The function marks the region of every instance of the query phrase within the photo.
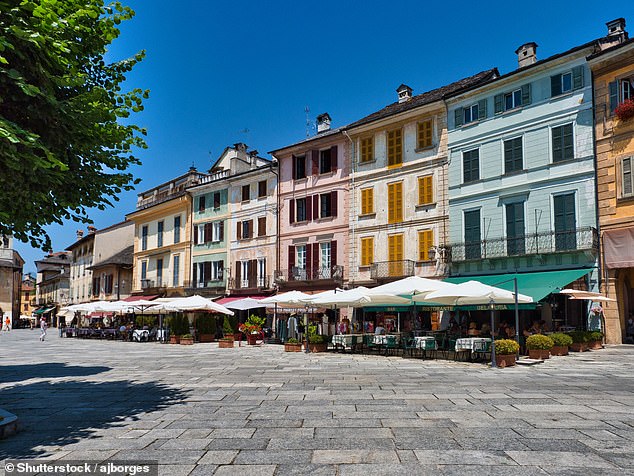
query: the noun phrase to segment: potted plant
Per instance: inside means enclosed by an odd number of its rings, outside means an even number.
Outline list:
[[[599,350],[603,348],[603,343],[602,345],[604,334],[599,331],[592,331],[588,333],[588,345],[589,349],[594,350]]]
[[[224,338],[230,338],[234,341],[234,330],[232,326],[230,321],[229,316],[225,316],[223,324],[223,334]]]
[[[247,321],[239,326],[239,331],[243,333],[246,336],[248,345],[255,345],[258,337],[260,336],[263,326],[266,320],[265,318],[262,318],[254,314],[253,314],[247,318]]]
[[[328,337],[321,335],[316,334],[308,336],[308,343],[310,352],[323,352],[327,351],[328,343]]]
[[[554,345],[553,341],[550,337],[543,335],[539,334],[535,334],[530,336],[526,338],[526,347],[528,351],[530,359],[538,359],[542,360],[550,358],[550,351]]]
[[[231,337],[224,337],[219,340],[219,348],[233,348],[234,346],[234,338],[232,334]]]
[[[516,341],[509,339],[494,340],[495,355],[496,357],[496,363],[498,367],[503,368],[510,366],[514,366],[516,361],[516,356],[519,350],[519,345]]]
[[[169,328],[170,326],[170,344],[179,344],[181,336],[185,334],[189,333],[188,320],[184,316],[180,315],[175,315],[170,318]]]
[[[620,103],[616,108],[614,112],[617,118],[621,121],[625,122],[629,120],[634,117],[634,100],[629,99]]]
[[[573,342],[570,346],[570,351],[581,352],[587,350],[588,334],[584,331],[572,331],[567,333],[571,338]]]
[[[198,316],[200,317],[195,321],[195,325],[199,342],[213,342],[215,337],[216,329],[216,321],[215,317],[207,314],[207,315]]]
[[[193,345],[193,335],[191,334],[185,334],[181,336],[180,337],[180,345]]]
[[[296,339],[294,338],[290,338],[285,342],[284,347],[285,352],[301,352],[302,348],[302,344]]]
[[[549,336],[554,344],[551,350],[551,355],[556,356],[563,356],[568,355],[568,348],[573,342],[572,338],[568,335],[563,333],[555,333],[550,335]]]

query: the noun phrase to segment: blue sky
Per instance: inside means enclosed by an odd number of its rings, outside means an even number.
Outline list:
[[[122,221],[135,207],[137,193],[185,172],[192,164],[205,171],[227,145],[242,141],[262,154],[306,137],[306,106],[311,120],[324,111],[331,115],[335,127],[354,121],[396,100],[396,87],[405,82],[418,94],[495,66],[503,74],[517,67],[515,49],[525,42],[536,41],[539,60],[606,34],[605,22],[622,16],[631,22],[628,29],[634,34],[634,4],[626,2],[600,4],[584,0],[569,2],[535,0],[529,3],[455,1],[448,3],[403,0],[395,3],[374,1],[274,1],[132,0],[122,2],[136,10],[136,17],[122,25],[122,34],[110,48],[109,59],[123,59],[144,48],[148,56],[128,77],[127,85],[151,90],[143,112],[133,117],[134,122],[148,129],[148,149],[138,153],[144,164],[131,170],[142,180],[136,191],[122,194],[115,208],[90,214],[98,229]],[[74,242],[78,223],[48,227],[55,251],[62,250]],[[44,253],[19,242],[15,246],[27,262],[24,271],[36,271],[33,261],[42,257]]]

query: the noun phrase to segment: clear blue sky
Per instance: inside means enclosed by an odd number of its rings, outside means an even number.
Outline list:
[[[503,74],[517,67],[515,48],[531,40],[537,43],[539,60],[606,34],[605,22],[623,16],[630,22],[628,30],[634,34],[634,2],[599,3],[583,0],[572,2],[537,0],[527,3],[455,1],[451,2],[398,1],[289,1],[121,0],[136,11],[136,17],[122,25],[122,34],[111,46],[109,59],[123,59],[144,48],[148,56],[128,77],[127,86],[151,89],[144,111],[133,118],[134,122],[148,129],[148,149],[138,153],[144,164],[132,170],[142,181],[136,191],[123,194],[116,207],[90,215],[99,229],[123,220],[134,209],[137,193],[185,172],[192,163],[200,170],[206,170],[227,145],[243,141],[262,154],[306,137],[306,105],[312,121],[318,113],[329,112],[335,127],[354,121],[396,100],[396,87],[405,82],[417,94],[495,66]],[[78,223],[73,223],[48,228],[56,252],[74,243]],[[36,271],[33,261],[42,257],[43,253],[19,242],[16,247],[27,262],[24,271]]]

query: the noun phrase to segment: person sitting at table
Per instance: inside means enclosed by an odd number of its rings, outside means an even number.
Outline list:
[[[491,330],[489,325],[485,323],[481,326],[480,332],[480,336],[485,337],[490,337],[491,335]]]
[[[532,335],[539,334],[541,333],[539,326],[538,321],[533,321],[532,324],[523,331],[523,336],[528,337]]]
[[[501,321],[498,328],[497,332],[494,335],[501,338],[506,338],[507,334],[507,329],[508,325],[506,321]]]
[[[385,329],[380,323],[375,329],[375,335],[384,335],[385,333]]]
[[[472,321],[471,321],[468,328],[467,335],[471,337],[472,336],[479,336],[480,332],[477,328],[477,326],[476,322]]]
[[[550,330],[545,320],[540,320],[539,323],[540,330],[542,334],[547,332]]]
[[[506,337],[510,339],[511,339],[515,338],[516,330],[514,326],[508,325],[507,324],[506,331]]]

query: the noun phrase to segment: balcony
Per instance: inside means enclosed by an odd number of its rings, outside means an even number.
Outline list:
[[[305,284],[310,282],[319,281],[326,282],[331,281],[335,284],[341,284],[343,281],[343,274],[344,268],[340,265],[334,265],[326,267],[319,267],[312,269],[301,268],[296,266],[292,267],[287,275],[280,271],[276,271],[274,281],[279,284],[287,282],[291,282],[299,284]]]
[[[414,276],[415,261],[411,260],[396,260],[392,261],[375,262],[371,265],[370,274],[371,279],[377,281],[386,281],[400,279],[405,277]]]
[[[598,253],[599,243],[597,230],[591,226],[565,232],[550,232],[538,233],[509,238],[503,237],[471,243],[460,243],[451,245],[450,261],[455,262],[462,262],[475,260],[544,255],[585,251]]]
[[[272,276],[250,276],[250,277],[238,280],[234,278],[229,278],[229,287],[232,291],[241,290],[255,290],[270,289],[271,285],[273,281]]]

